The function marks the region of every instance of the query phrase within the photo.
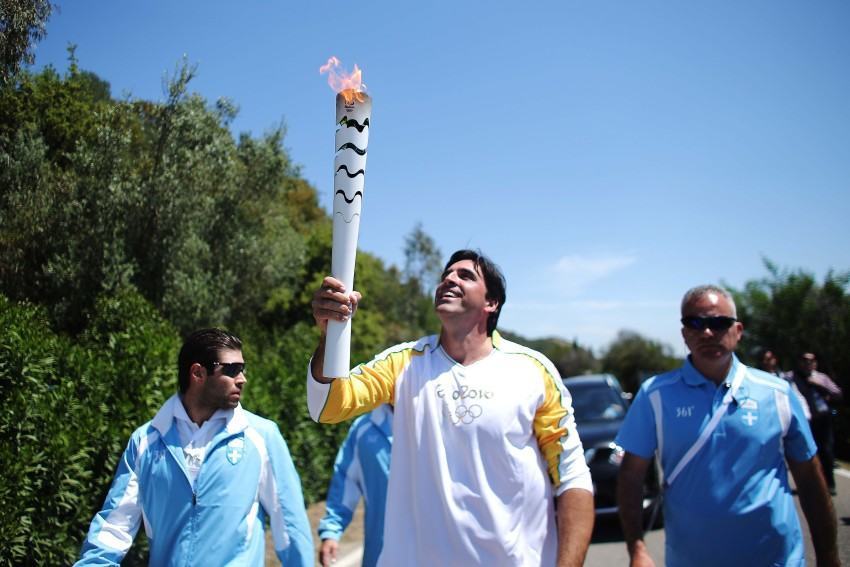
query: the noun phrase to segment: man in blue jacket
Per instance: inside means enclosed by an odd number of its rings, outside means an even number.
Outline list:
[[[150,541],[150,565],[264,565],[264,519],[269,518],[276,553],[285,566],[312,566],[313,546],[299,478],[287,447],[275,423],[243,410],[239,402],[246,379],[240,339],[220,329],[203,329],[190,334],[178,356],[179,393],[168,399],[152,420],[133,432],[101,511],[94,516],[77,565],[118,565],[129,549],[142,522]]]
[[[374,567],[382,549],[386,500],[392,442],[392,406],[385,404],[355,420],[338,452],[326,503],[326,513],[318,527],[319,536],[322,541],[319,557],[321,567],[329,567],[336,559],[339,539],[351,521],[353,513],[361,497],[365,503],[365,537],[362,567]]]

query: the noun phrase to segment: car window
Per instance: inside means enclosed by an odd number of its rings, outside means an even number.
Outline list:
[[[572,396],[573,406],[576,422],[599,421],[612,421],[621,420],[625,414],[626,409],[621,398],[615,390],[602,383],[571,384],[566,384]]]

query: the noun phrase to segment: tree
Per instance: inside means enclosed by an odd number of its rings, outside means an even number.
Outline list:
[[[577,340],[569,341],[554,337],[535,339],[528,339],[510,331],[499,330],[503,337],[511,341],[516,342],[541,353],[549,359],[555,366],[562,378],[584,374],[599,372],[599,362],[594,355],[591,349],[581,346]]]
[[[196,70],[183,61],[168,84],[168,100],[163,105],[139,101],[104,101],[104,82],[78,70],[71,49],[72,67],[63,78],[49,68],[36,75],[25,73],[17,87],[3,87],[0,113],[14,114],[0,126],[0,183],[5,188],[0,198],[0,289],[14,299],[26,299],[45,304],[59,327],[76,333],[82,328],[98,294],[132,284],[183,332],[202,325],[253,321],[281,308],[282,290],[298,283],[305,260],[305,240],[297,224],[315,216],[285,198],[290,191],[304,192],[283,145],[282,126],[256,140],[243,135],[237,145],[227,126],[236,108],[221,102],[213,108],[186,89]]]
[[[425,232],[421,222],[417,222],[411,232],[406,236],[404,249],[405,261],[404,275],[407,282],[417,289],[420,294],[429,295],[435,288],[443,267],[442,254],[432,237]]]
[[[756,354],[761,348],[770,348],[777,356],[781,367],[792,370],[801,352],[816,352],[818,359],[818,369],[829,374],[845,392],[845,403],[839,414],[836,431],[837,453],[845,458],[850,457],[850,417],[847,412],[850,384],[850,350],[846,347],[850,341],[850,294],[848,288],[850,272],[839,273],[830,270],[819,284],[813,274],[802,270],[781,269],[767,258],[763,261],[768,274],[765,278],[747,281],[742,289],[729,288],[735,299],[739,318],[744,326],[744,335],[739,348],[739,354],[746,363],[757,365]]]
[[[847,291],[850,273],[827,272],[822,284],[818,284],[813,274],[801,270],[795,271],[782,270],[776,265],[765,258],[764,263],[769,275],[761,279],[748,281],[742,290],[730,289],[735,299],[739,317],[745,328],[740,350],[745,358],[753,363],[758,362],[749,357],[761,347],[771,348],[785,368],[791,368],[801,352],[810,351],[818,354],[819,370],[840,376],[850,370],[850,354],[846,347],[850,334],[850,295]]]
[[[0,0],[0,82],[7,83],[20,69],[22,63],[30,65],[34,63],[33,44],[44,38],[46,34],[46,23],[52,11],[53,6],[46,0]]]
[[[681,364],[681,360],[675,357],[670,346],[649,339],[633,331],[623,330],[618,333],[617,337],[606,350],[602,358],[602,371],[616,376],[620,381],[625,391],[635,393],[639,387],[642,380],[649,376],[670,370]]]

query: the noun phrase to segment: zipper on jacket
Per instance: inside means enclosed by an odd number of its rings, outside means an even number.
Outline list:
[[[196,506],[197,502],[197,494],[193,489],[193,494],[192,503],[193,507]]]

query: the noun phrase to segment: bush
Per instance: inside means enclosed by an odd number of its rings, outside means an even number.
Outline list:
[[[177,342],[175,331],[132,289],[98,301],[96,315],[90,327],[77,343],[52,332],[43,309],[25,303],[17,304],[0,295],[0,386],[5,410],[0,417],[0,460],[4,467],[0,492],[0,527],[5,535],[0,541],[0,565],[29,563],[43,565],[70,564],[76,557],[92,516],[101,506],[119,458],[131,431],[152,417],[155,410],[174,389],[173,364]],[[144,545],[139,545],[128,559],[128,564],[144,560]]]
[[[50,331],[44,312],[30,305],[13,306],[4,298],[0,298],[0,387],[5,408],[0,417],[0,458],[4,469],[0,486],[0,504],[5,512],[0,517],[0,527],[4,536],[0,541],[0,564],[11,565],[31,562],[38,564],[66,564],[72,561],[79,544],[80,510],[88,508],[85,487],[92,479],[90,465],[93,449],[78,438],[79,430],[74,427],[79,401],[69,394],[75,387],[58,372],[58,359],[67,355],[70,346]]]

